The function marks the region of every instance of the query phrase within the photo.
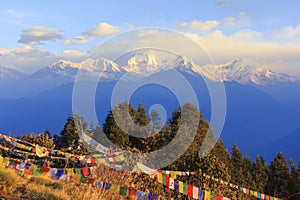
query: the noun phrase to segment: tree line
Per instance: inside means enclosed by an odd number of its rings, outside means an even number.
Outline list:
[[[130,102],[125,102],[117,104],[109,110],[102,127],[89,125],[77,114],[68,117],[65,126],[59,135],[51,136],[48,130],[38,135],[31,134],[22,137],[22,139],[50,148],[60,149],[64,151],[69,147],[68,151],[79,154],[87,154],[92,151],[84,142],[80,140],[79,132],[83,131],[102,144],[111,144],[113,147],[137,153],[153,152],[167,145],[175,138],[176,134],[180,134],[181,127],[184,126],[183,130],[188,130],[188,125],[185,121],[187,115],[197,121],[197,131],[192,142],[183,140],[178,143],[183,146],[189,145],[185,153],[176,160],[164,168],[165,170],[186,171],[194,171],[198,173],[205,173],[243,187],[273,196],[280,197],[286,199],[300,199],[300,195],[296,194],[300,192],[300,165],[296,165],[291,158],[288,162],[281,151],[270,163],[266,162],[261,155],[257,155],[256,160],[251,160],[249,156],[244,156],[236,144],[232,148],[229,152],[225,146],[224,142],[220,139],[216,142],[213,132],[210,128],[209,122],[203,119],[203,114],[199,111],[197,107],[189,103],[185,104],[174,110],[169,120],[164,125],[157,111],[153,110],[148,115],[146,109],[141,102],[136,109]],[[200,186],[218,189],[229,193],[233,191],[222,185],[217,184],[213,181],[209,181],[200,176],[194,182]],[[256,199],[241,193],[237,193],[237,199]],[[150,136],[145,138],[135,137],[142,133]],[[198,153],[201,148],[200,154],[208,151],[203,157]],[[128,116],[129,116],[132,123],[128,123]],[[135,133],[133,137],[128,132]]]

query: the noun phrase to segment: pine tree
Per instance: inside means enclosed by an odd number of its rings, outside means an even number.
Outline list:
[[[262,156],[257,156],[253,167],[254,167],[253,172],[253,179],[256,186],[256,188],[255,189],[262,193],[264,192],[268,179],[268,167],[264,160],[263,160]]]
[[[219,139],[217,143],[215,144],[214,148],[213,148],[211,153],[217,157],[226,167],[227,168],[229,169],[230,165],[230,156],[228,152],[222,139]]]
[[[235,143],[232,149],[231,156],[231,181],[236,184],[240,185],[244,185],[245,184],[244,177],[244,168],[245,170],[244,160],[243,156],[240,150],[236,144]]]
[[[256,190],[256,186],[253,180],[253,177],[254,165],[251,160],[249,156],[246,156],[245,160],[244,158],[244,167],[243,171],[244,177],[244,183],[245,181],[244,187],[245,187],[249,188],[254,189]]]
[[[77,123],[74,116],[69,116],[67,119],[67,121],[64,126],[63,130],[60,132],[60,136],[55,135],[54,139],[59,148],[64,150],[69,147],[73,148],[72,149],[71,152],[77,154],[87,154],[88,152],[87,148],[86,148],[80,140],[78,128],[78,126],[76,126],[76,122]]]
[[[31,134],[24,135],[20,137],[21,140],[26,141],[33,144],[35,143],[35,139],[36,137],[34,133],[29,133]]]
[[[134,118],[135,118],[135,123],[140,126],[145,126],[149,124],[149,117],[147,116],[147,112],[142,103],[139,103],[137,110],[136,110]]]
[[[150,114],[150,118],[151,126],[152,130],[151,130],[153,133],[157,131],[161,126],[162,124],[161,119],[157,111],[155,110],[151,110]]]
[[[289,196],[288,188],[288,184],[291,177],[290,174],[286,160],[283,154],[284,153],[279,153],[276,158],[272,161],[269,167],[269,177],[266,188],[266,193],[282,198],[285,198]]]
[[[41,133],[36,137],[34,141],[35,141],[35,143],[41,146],[46,147],[52,149],[54,149],[55,145],[54,142],[54,138],[52,138],[50,137],[50,133],[48,129],[46,131]]]
[[[114,118],[113,112],[114,111],[110,110],[107,116],[103,125],[103,131],[104,133],[111,142],[115,145],[121,148],[123,148],[128,147],[130,143],[129,140],[129,135],[126,133],[120,128],[119,127]]]
[[[290,195],[297,193],[299,193],[300,192],[300,188],[299,181],[300,176],[299,172],[296,167],[293,160],[291,158],[289,164],[289,165],[291,173],[291,175],[290,179],[288,183],[288,190]],[[299,196],[297,196],[297,199],[299,199]],[[296,196],[293,198],[296,199]]]

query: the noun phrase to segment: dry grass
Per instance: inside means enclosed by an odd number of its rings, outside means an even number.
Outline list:
[[[67,182],[61,181],[57,181],[49,179],[38,177],[34,177],[29,180],[22,177],[16,174],[15,170],[5,169],[0,169],[0,198],[3,198],[7,200],[16,200],[20,199],[41,200],[82,200],[86,199],[91,200],[105,200],[126,199],[118,194],[113,194],[109,191],[106,191],[98,188],[90,187],[86,185],[80,185],[78,186]]]

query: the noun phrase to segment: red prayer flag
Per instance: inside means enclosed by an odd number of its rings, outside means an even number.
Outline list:
[[[28,175],[32,174],[32,170],[25,168],[23,173],[26,175]]]
[[[128,196],[136,196],[137,192],[138,191],[132,188],[128,188]]]
[[[96,163],[96,158],[92,157],[91,159],[91,163]]]
[[[89,169],[87,168],[82,168],[81,171],[82,169],[82,174],[85,178],[86,177],[89,175]]]
[[[218,195],[217,197],[216,195],[216,200],[223,200],[223,196]]]
[[[190,185],[189,183],[188,188],[187,195],[188,197],[192,197],[193,195],[193,185]]]
[[[41,172],[43,173],[44,172],[48,173],[50,169],[51,168],[45,167],[44,167]]]
[[[88,186],[89,184],[93,185],[95,181],[96,180],[92,178],[88,178]]]
[[[166,186],[169,187],[170,183],[170,177],[168,176],[166,176]]]

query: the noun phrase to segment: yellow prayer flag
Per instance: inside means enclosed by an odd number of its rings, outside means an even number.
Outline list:
[[[174,171],[170,171],[170,177],[174,179],[176,178],[176,175]]]
[[[32,175],[28,174],[23,175],[25,176],[25,178],[29,180],[31,177],[31,176]]]
[[[204,196],[204,200],[210,200],[210,191],[205,190]]]
[[[51,178],[51,174],[46,172],[43,173],[42,172],[40,177],[44,178],[49,179]]]
[[[0,168],[5,168],[6,165],[3,161],[3,157],[1,155],[0,158]]]
[[[157,173],[157,181],[162,184],[162,174],[161,173]]]
[[[70,176],[74,176],[75,173],[74,173],[73,169],[68,168],[67,170],[66,168],[67,175]]]
[[[120,157],[119,155],[120,161],[124,161],[125,159],[124,155],[120,155]]]
[[[111,185],[110,191],[113,193],[119,194],[120,190],[120,186],[118,185],[113,185],[115,184]]]
[[[183,182],[181,181],[179,181],[179,192],[182,193],[183,193]]]
[[[258,197],[258,195],[257,191],[254,191],[253,195],[256,197]]]

